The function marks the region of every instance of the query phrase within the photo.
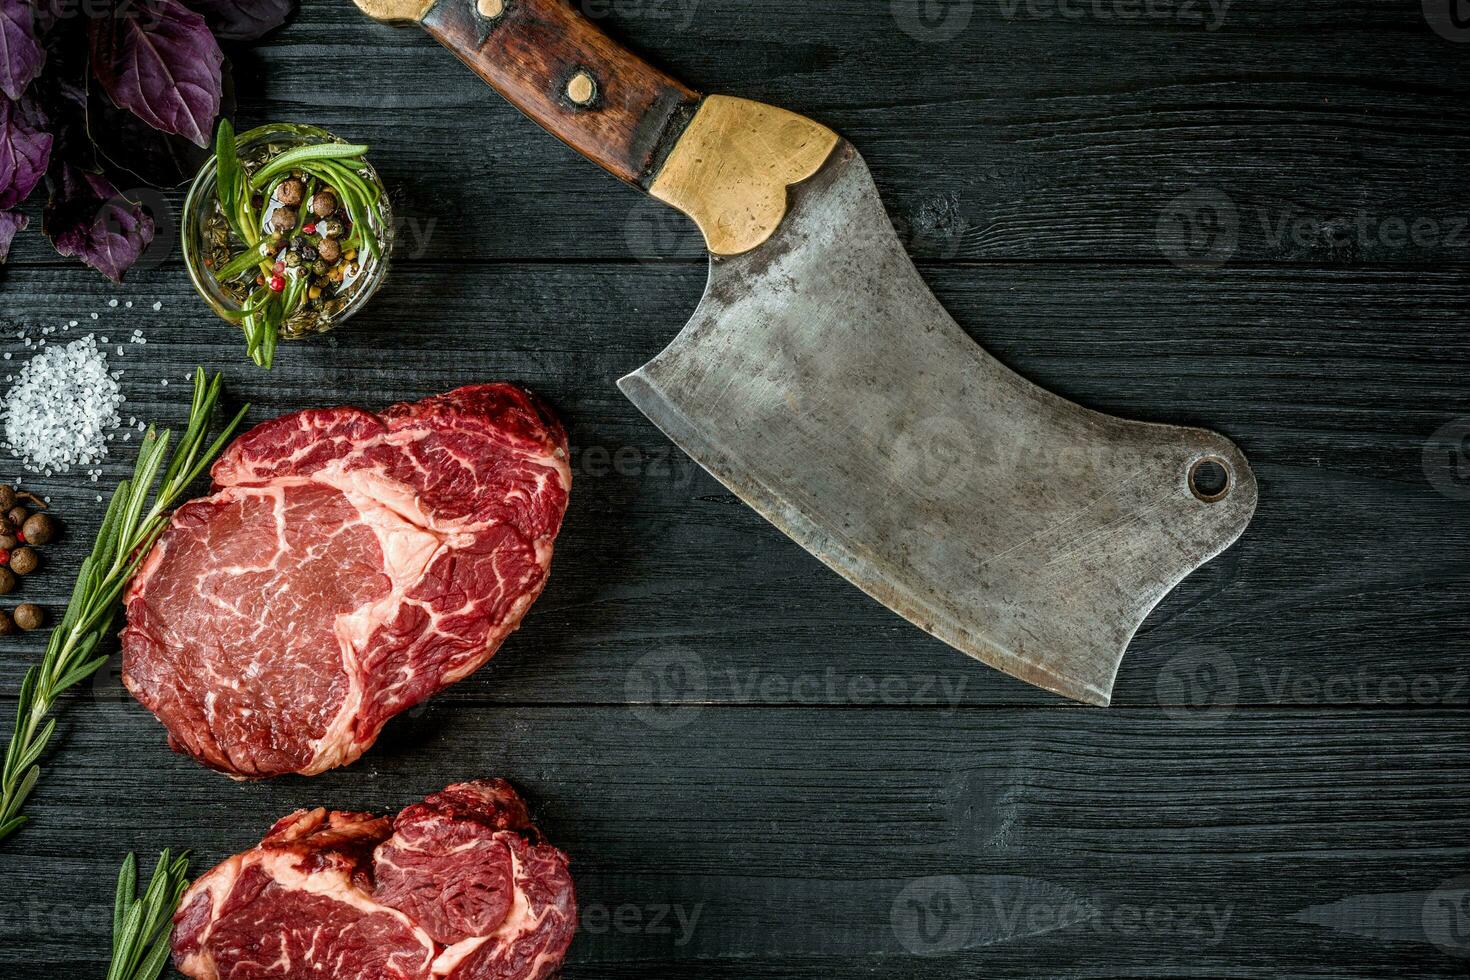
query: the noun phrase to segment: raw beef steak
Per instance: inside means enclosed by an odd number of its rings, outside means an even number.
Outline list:
[[[123,680],[130,692],[165,723],[173,748],[239,778],[316,773],[354,761],[372,744],[387,720],[482,666],[516,627],[544,585],[571,486],[564,431],[548,410],[519,387],[499,384],[466,388],[375,414],[353,408],[312,409],[268,421],[239,437],[213,466],[214,493],[180,508],[127,591]]]
[[[572,939],[577,921],[573,887],[564,853],[541,841],[519,796],[507,782],[496,780],[458,784],[404,810],[392,821],[367,814],[302,810],[278,821],[258,847],[228,859],[196,881],[183,898],[174,919],[173,954],[179,972],[199,980],[538,980],[555,974]]]

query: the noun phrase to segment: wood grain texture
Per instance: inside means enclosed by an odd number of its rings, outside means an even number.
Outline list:
[[[24,358],[4,324],[80,322],[116,343],[137,327],[150,343],[123,346],[125,413],[179,423],[184,375],[197,363],[229,371],[229,400],[255,402],[254,419],[329,401],[379,405],[493,377],[522,381],[551,398],[573,433],[575,490],[547,593],[492,665],[392,726],[360,765],[317,779],[238,787],[166,752],[158,724],[123,696],[113,667],[69,701],[31,827],[0,852],[0,976],[28,980],[100,976],[113,876],[125,851],[194,846],[201,866],[248,845],[284,811],[315,802],[388,811],[466,775],[507,775],[526,789],[553,839],[570,849],[586,910],[567,976],[591,980],[1026,977],[1362,978],[1463,976],[1465,959],[1436,946],[1435,891],[1466,871],[1470,632],[1470,463],[1436,432],[1470,414],[1470,260],[1452,225],[1470,211],[1467,49],[1433,34],[1415,3],[1235,0],[1212,31],[1213,8],[1196,4],[1069,6],[945,2],[931,23],[907,0],[579,3],[603,28],[701,89],[757,98],[830,124],[860,146],[929,283],[965,328],[1011,367],[1076,401],[1126,417],[1207,425],[1239,441],[1261,478],[1262,508],[1245,538],[1166,599],[1132,647],[1108,712],[1063,705],[932,642],[828,573],[682,457],[615,391],[614,380],[661,349],[693,310],[705,278],[694,224],[604,177],[525,121],[424,34],[367,23],[348,0],[311,0],[290,27],[238,63],[244,124],[292,118],[371,142],[404,221],[388,287],[360,321],[329,339],[285,347],[271,376],[247,368],[238,341],[204,313],[174,261],[140,273],[120,292],[24,235],[0,279],[0,349]],[[1222,265],[1169,259],[1158,226],[1178,196],[1199,188],[1222,190],[1240,218],[1235,248]],[[70,530],[24,595],[56,604],[101,512],[93,499],[126,469],[120,449],[98,487],[70,478],[47,486]],[[0,642],[0,708],[6,709],[39,636]],[[947,900],[971,911],[917,932],[917,908]],[[1433,220],[1435,234],[1397,238],[1392,218]]]
[[[426,30],[535,122],[620,179],[645,186],[692,116],[699,95],[617,44],[565,0],[518,0],[504,5],[496,18],[483,17],[478,0],[438,0],[421,22]]]
[[[1074,712],[712,709],[675,726],[650,725],[635,708],[479,708],[438,702],[391,725],[376,752],[356,767],[318,777],[239,786],[148,743],[148,720],[123,704],[84,705],[66,739],[67,762],[38,791],[38,831],[5,864],[12,895],[0,924],[0,946],[18,978],[96,975],[112,882],[93,876],[131,848],[188,842],[204,867],[252,841],[281,813],[326,801],[340,807],[392,811],[437,787],[446,776],[514,772],[547,835],[571,854],[583,919],[567,978],[934,976],[1458,977],[1464,964],[1434,946],[1424,932],[1424,901],[1464,865],[1470,817],[1459,804],[1470,789],[1469,740],[1461,712],[1255,712],[1216,725],[1149,711],[1100,713],[1082,730]],[[956,899],[920,924],[913,909],[937,895]],[[105,797],[107,834],[79,815]],[[121,758],[115,746],[130,739],[143,746]]]

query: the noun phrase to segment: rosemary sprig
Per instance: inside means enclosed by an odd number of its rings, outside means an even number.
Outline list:
[[[174,858],[166,848],[160,855],[148,885],[142,896],[137,893],[138,876],[136,856],[129,852],[120,871],[116,892],[110,966],[105,980],[155,980],[160,976],[169,955],[172,916],[189,884],[186,878],[188,863],[187,851]]]
[[[143,440],[132,479],[123,481],[114,492],[90,556],[82,562],[66,613],[50,637],[42,661],[28,670],[21,685],[14,729],[0,772],[0,843],[28,821],[21,811],[40,776],[40,759],[56,728],[56,719],[50,715],[62,693],[91,676],[109,659],[96,651],[113,626],[122,591],[166,525],[168,511],[187,488],[214,460],[243,418],[248,407],[242,408],[212,443],[206,443],[210,421],[222,387],[221,375],[207,381],[203,370],[196,368],[189,421],[170,456],[171,431],[158,432],[150,426]]]

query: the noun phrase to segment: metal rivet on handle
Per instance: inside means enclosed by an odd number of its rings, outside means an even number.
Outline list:
[[[494,19],[499,17],[505,12],[505,0],[477,0],[477,11],[482,18],[489,19]]]
[[[592,75],[586,70],[580,70],[570,78],[566,87],[566,94],[568,99],[577,105],[584,106],[591,104],[597,96],[597,87],[596,82]]]

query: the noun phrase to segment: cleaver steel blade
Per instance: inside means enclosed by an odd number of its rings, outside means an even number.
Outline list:
[[[668,436],[739,496],[806,549],[886,606],[963,652],[1037,686],[1088,703],[1107,705],[1119,664],[1137,628],[1159,600],[1189,573],[1232,543],[1247,526],[1256,505],[1255,481],[1244,457],[1228,439],[1208,431],[1125,421],[1082,408],[1021,378],[973,342],[932,295],[901,245],[861,156],[844,141],[817,175],[792,190],[792,208],[771,240],[748,254],[712,258],[707,291],[688,325],[659,357],[620,381],[620,387]],[[1198,468],[1211,463],[1225,485],[1199,488]]]
[[[1029,382],[989,355],[950,317],[926,286],[896,234],[861,155],[831,130],[793,113],[741,99],[699,95],[621,48],[560,0],[355,0],[364,11],[382,20],[419,23],[532,118],[606,169],[695,219],[711,252],[709,281],[698,310],[665,351],[618,383],[630,399],[693,459],[808,551],[880,602],[948,644],[1019,679],[1076,700],[1106,706],[1122,656],[1147,613],[1183,578],[1237,540],[1254,514],[1258,491],[1246,458],[1227,438],[1205,430],[1127,421],[1083,408]]]

